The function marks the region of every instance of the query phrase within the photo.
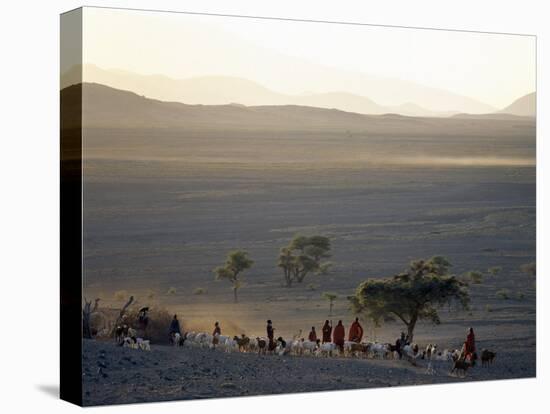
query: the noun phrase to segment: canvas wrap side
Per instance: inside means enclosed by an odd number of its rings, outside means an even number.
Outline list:
[[[70,69],[79,75],[80,79],[75,79],[80,87],[74,88],[72,96],[60,96],[60,395],[61,399],[82,406],[82,247],[82,92],[82,8],[61,15],[60,24],[60,65],[61,75]]]

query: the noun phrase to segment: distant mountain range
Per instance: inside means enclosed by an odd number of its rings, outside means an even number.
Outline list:
[[[454,118],[481,119],[510,119],[527,117],[532,118],[536,117],[536,91],[519,98],[502,110],[496,112],[483,114],[473,114],[461,113],[453,115]]]
[[[518,99],[508,106],[500,111],[498,113],[505,114],[510,114],[514,115],[523,116],[536,117],[536,94],[537,93],[533,92]]]
[[[323,93],[313,93],[298,95],[287,95],[273,91],[255,82],[246,79],[224,76],[208,76],[185,79],[174,79],[160,75],[151,75],[147,76],[119,70],[105,70],[93,65],[83,66],[85,81],[106,85],[114,88],[131,91],[155,99],[191,104],[220,105],[234,103],[248,106],[269,105],[297,105],[340,110],[365,114],[380,114],[393,113],[406,116],[439,117],[451,116],[460,113],[493,113],[497,109],[469,98],[453,94],[449,92],[405,84],[399,80],[387,80],[374,83],[367,81],[357,84],[357,90],[364,90],[366,83],[374,91],[387,84],[388,93],[405,93],[400,89],[409,90],[410,102],[393,106],[380,105],[369,97],[353,93],[338,91]],[[62,88],[78,82],[82,68],[75,67],[63,75],[61,81]],[[423,102],[433,106],[437,100],[445,103],[443,110],[428,109]]]
[[[66,128],[77,127],[79,120],[77,103],[82,99],[83,115],[82,120],[85,128],[101,128],[118,129],[122,128],[147,129],[159,128],[181,130],[203,130],[207,129],[281,131],[337,131],[345,136],[355,133],[385,135],[399,134],[420,135],[424,134],[455,135],[463,133],[488,134],[502,136],[513,133],[513,125],[533,125],[532,118],[512,116],[501,114],[501,120],[478,118],[467,120],[453,117],[437,118],[407,117],[395,114],[377,115],[367,115],[333,109],[291,105],[245,106],[239,104],[217,105],[191,105],[174,102],[165,102],[147,98],[131,92],[116,89],[103,85],[91,83],[69,86],[61,91],[62,112],[64,116],[62,126]]]

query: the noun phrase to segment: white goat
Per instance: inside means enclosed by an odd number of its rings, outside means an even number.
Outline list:
[[[431,360],[429,359],[434,359],[437,353],[437,344],[428,344],[428,345],[426,348],[425,355],[426,359]]]
[[[137,349],[138,347],[136,341],[134,341],[134,339],[130,337],[125,337],[123,340],[123,347],[125,347],[133,349]]]
[[[208,347],[211,345],[212,341],[213,338],[211,334],[203,332],[199,332],[201,333],[197,333],[194,339],[194,344],[200,347]]]
[[[324,344],[320,344],[319,348],[317,350],[317,355],[319,356],[332,357],[333,353],[337,350],[337,348],[336,344],[332,343],[322,343]]]
[[[367,349],[370,354],[373,358],[377,358],[384,359],[386,358],[389,352],[389,348],[387,344],[379,343],[376,342],[372,343],[372,342],[367,344]]]
[[[234,352],[239,350],[238,342],[234,339],[229,337],[226,337],[224,342],[223,344],[223,348],[225,352]]]
[[[407,358],[411,360],[415,360],[420,357],[422,353],[416,351],[417,347],[415,344],[408,344],[410,345],[405,345],[402,349],[402,354]]]
[[[144,340],[143,338],[139,338],[139,336],[136,340],[137,345],[139,349],[146,351],[150,351],[151,350],[150,345],[150,340]]]
[[[308,339],[307,341],[303,340],[301,346],[302,350],[304,353],[306,352],[313,355],[318,347],[318,346],[317,342],[309,341]]]

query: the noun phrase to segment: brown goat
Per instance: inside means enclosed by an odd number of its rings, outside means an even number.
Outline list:
[[[463,377],[465,377],[466,373],[470,366],[470,365],[471,364],[464,359],[462,358],[455,361],[451,370],[450,373],[451,374],[456,371],[458,377],[459,372],[462,371],[463,373]]]
[[[483,349],[481,353],[482,366],[488,366],[493,363],[493,362],[496,357],[496,352],[491,351],[486,349]]]
[[[265,354],[266,352],[267,342],[265,339],[257,338],[258,347],[258,351],[259,355],[261,353]]]

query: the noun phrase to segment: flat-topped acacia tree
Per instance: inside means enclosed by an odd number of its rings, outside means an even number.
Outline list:
[[[469,302],[468,284],[447,273],[452,265],[443,257],[437,256],[427,260],[417,260],[412,262],[406,271],[392,277],[380,279],[367,279],[358,286],[354,296],[350,297],[351,306],[354,313],[362,314],[379,326],[381,322],[399,320],[406,324],[409,340],[412,341],[416,324],[421,320],[427,320],[439,325],[440,320],[437,310],[445,305],[457,304],[463,309],[467,309]]]
[[[330,257],[330,253],[331,245],[328,237],[316,235],[317,236],[295,236],[289,244],[281,249],[278,259],[278,266],[283,269],[285,285],[291,288],[293,280],[301,284],[306,276],[311,273],[315,273],[319,274],[327,271],[331,264],[327,262],[322,263],[322,260]]]
[[[253,265],[254,261],[249,258],[247,252],[240,250],[233,251],[228,254],[224,266],[216,267],[214,271],[217,280],[225,279],[231,282],[234,295],[234,302],[238,302],[237,290],[241,287],[242,283],[238,276],[243,272],[248,269]]]

